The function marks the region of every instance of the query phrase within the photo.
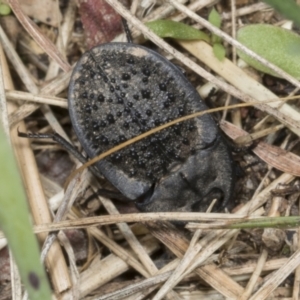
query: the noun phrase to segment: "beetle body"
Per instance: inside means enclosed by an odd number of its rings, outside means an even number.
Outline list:
[[[207,109],[195,89],[178,68],[156,52],[141,46],[128,43],[110,43],[100,45],[85,53],[78,62],[72,75],[69,90],[69,110],[72,123],[79,140],[89,157],[93,157],[121,143],[153,128],[185,115]],[[129,200],[135,201],[141,211],[204,211],[214,197],[219,200],[219,207],[226,205],[230,199],[233,187],[233,165],[230,153],[210,114],[199,117],[174,125],[125,148],[98,162],[97,166],[103,175]]]

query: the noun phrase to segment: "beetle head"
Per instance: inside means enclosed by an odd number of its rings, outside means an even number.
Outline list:
[[[233,188],[233,164],[230,152],[219,135],[210,147],[203,149],[199,149],[192,155],[187,158],[185,162],[171,167],[167,174],[158,181],[153,187],[141,200],[136,202],[137,207],[142,211],[149,212],[165,212],[169,211],[193,212],[206,211],[212,200],[217,199],[214,210],[219,210],[225,207],[228,203],[231,197]]]

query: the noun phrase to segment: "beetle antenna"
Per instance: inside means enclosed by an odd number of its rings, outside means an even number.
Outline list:
[[[123,25],[127,40],[128,43],[133,43],[133,41],[132,36],[127,22],[123,17],[122,20]]]

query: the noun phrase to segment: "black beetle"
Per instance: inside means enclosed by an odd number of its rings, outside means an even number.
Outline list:
[[[177,67],[156,52],[142,46],[129,43],[109,43],[97,46],[84,54],[77,64],[71,78],[68,97],[71,121],[78,138],[89,157],[93,157],[137,135],[182,116],[207,109],[196,90]],[[95,164],[103,175],[130,201],[134,201],[140,210],[149,212],[164,211],[205,211],[212,200],[216,198],[218,202],[216,207],[220,209],[228,203],[232,195],[234,169],[230,152],[214,121],[210,115],[205,115],[175,125],[159,132],[124,149]]]

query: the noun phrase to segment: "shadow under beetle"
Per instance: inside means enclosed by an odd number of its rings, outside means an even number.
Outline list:
[[[124,25],[129,43],[109,43],[100,45],[86,52],[77,63],[71,77],[68,96],[69,111],[72,123],[79,140],[89,157],[93,157],[121,143],[153,128],[185,115],[208,109],[195,89],[178,68],[158,53],[142,46],[131,43],[130,35],[126,23]],[[217,210],[228,204],[232,195],[234,176],[234,170],[231,154],[210,114],[199,117],[174,125],[125,148],[94,164],[98,169],[129,201],[134,201],[139,209],[146,212],[197,211],[205,211],[213,199],[217,199]]]

